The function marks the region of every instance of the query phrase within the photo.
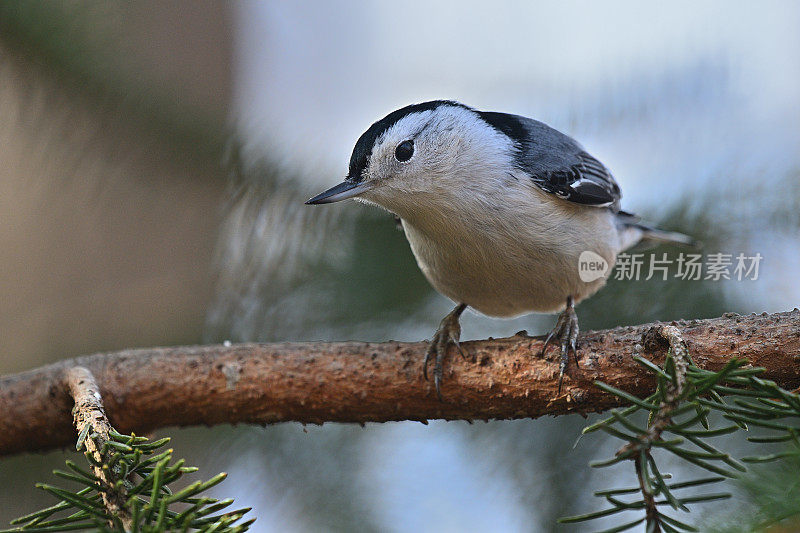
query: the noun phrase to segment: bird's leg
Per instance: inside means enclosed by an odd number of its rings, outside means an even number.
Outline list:
[[[442,402],[442,396],[440,390],[443,372],[442,367],[443,359],[450,343],[454,344],[463,358],[467,358],[466,357],[460,346],[459,341],[461,330],[459,320],[460,316],[468,305],[462,303],[457,306],[442,320],[427,349],[423,364],[423,377],[428,380],[427,367],[430,358],[435,356],[434,369],[433,373],[435,386],[438,398]]]
[[[560,341],[561,351],[561,357],[559,370],[558,393],[560,394],[563,380],[563,376],[569,361],[569,351],[572,350],[577,367],[578,363],[576,346],[579,330],[577,316],[575,312],[573,298],[568,295],[566,308],[559,316],[556,325],[546,338],[541,354],[543,357],[551,341],[556,338]]]

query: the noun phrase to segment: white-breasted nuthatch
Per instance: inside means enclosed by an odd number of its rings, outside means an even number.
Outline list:
[[[578,326],[574,305],[603,287],[619,253],[644,239],[689,244],[692,240],[685,235],[657,230],[639,223],[637,217],[620,210],[621,190],[608,170],[572,138],[536,120],[504,113],[479,111],[457,102],[437,100],[408,106],[395,111],[373,124],[356,142],[345,181],[308,200],[306,204],[323,204],[353,198],[382,207],[398,216],[417,262],[429,282],[441,293],[459,304],[442,320],[426,354],[422,369],[427,380],[428,359],[434,357],[434,382],[441,400],[442,361],[450,342],[461,351],[459,317],[468,306],[489,316],[510,317],[531,312],[561,312],[555,327],[547,337],[542,354],[554,338],[561,346],[559,390],[571,349],[577,361],[576,347]],[[578,265],[586,253],[607,267],[600,276],[581,276]]]

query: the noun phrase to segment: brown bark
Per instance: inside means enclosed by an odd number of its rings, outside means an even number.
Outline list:
[[[73,415],[75,428],[80,436],[86,435],[79,444],[94,458],[96,463],[91,468],[101,487],[100,493],[107,511],[121,521],[126,531],[132,531],[133,518],[126,506],[127,496],[124,486],[117,487],[118,475],[114,470],[96,465],[107,464],[107,453],[103,453],[103,446],[108,440],[112,428],[105,413],[99,388],[90,371],[83,366],[70,367],[64,372],[63,379],[74,401]]]
[[[591,332],[579,337],[579,369],[571,360],[561,395],[557,395],[558,355],[552,348],[545,359],[538,356],[543,341],[525,335],[461,343],[470,361],[463,361],[452,348],[444,368],[443,402],[438,401],[432,382],[423,381],[421,369],[426,343],[311,343],[251,344],[141,349],[82,357],[0,379],[0,455],[60,447],[75,442],[70,413],[72,402],[61,376],[66,368],[86,366],[97,379],[109,419],[118,431],[143,433],[163,426],[231,423],[322,422],[374,422],[439,419],[504,419],[602,411],[617,404],[615,399],[592,385],[595,379],[640,396],[648,394],[653,384],[650,374],[632,359],[639,354],[660,365],[667,347],[661,336],[652,334],[654,324]],[[697,365],[716,370],[732,357],[747,358],[752,365],[766,367],[764,376],[791,390],[800,384],[800,310],[785,313],[742,316],[730,314],[714,319],[676,322]]]

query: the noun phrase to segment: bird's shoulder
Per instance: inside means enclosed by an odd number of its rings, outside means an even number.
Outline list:
[[[603,164],[591,155],[574,139],[539,121],[522,116],[504,113],[477,111],[481,118],[491,126],[511,138],[515,145],[515,161],[519,168],[529,175],[534,183],[541,189],[567,201],[592,206],[603,207],[607,206],[618,207],[621,196],[621,191],[613,176]]]

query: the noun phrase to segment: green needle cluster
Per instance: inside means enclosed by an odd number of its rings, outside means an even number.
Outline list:
[[[55,470],[54,475],[83,487],[77,490],[62,488],[40,482],[37,487],[49,493],[59,501],[55,505],[16,519],[12,523],[17,528],[4,530],[0,533],[19,531],[44,533],[79,530],[92,530],[108,532],[129,532],[190,531],[233,533],[246,531],[255,519],[241,521],[249,509],[221,512],[234,502],[230,499],[220,500],[202,495],[225,479],[226,474],[221,473],[207,481],[197,481],[173,492],[172,486],[186,474],[196,472],[198,468],[185,466],[185,460],[173,460],[173,449],[163,449],[169,443],[169,437],[153,441],[133,435],[124,435],[112,430],[107,441],[99,445],[102,457],[99,462],[88,450],[84,452],[89,468],[85,469],[71,460],[66,461],[67,470]],[[123,502],[118,513],[105,502],[111,493],[118,497],[123,494]],[[85,439],[100,439],[99,435],[85,431],[79,435],[77,449],[85,450]],[[95,474],[97,469],[110,474],[103,478],[116,480],[113,487],[106,487],[102,479]]]

